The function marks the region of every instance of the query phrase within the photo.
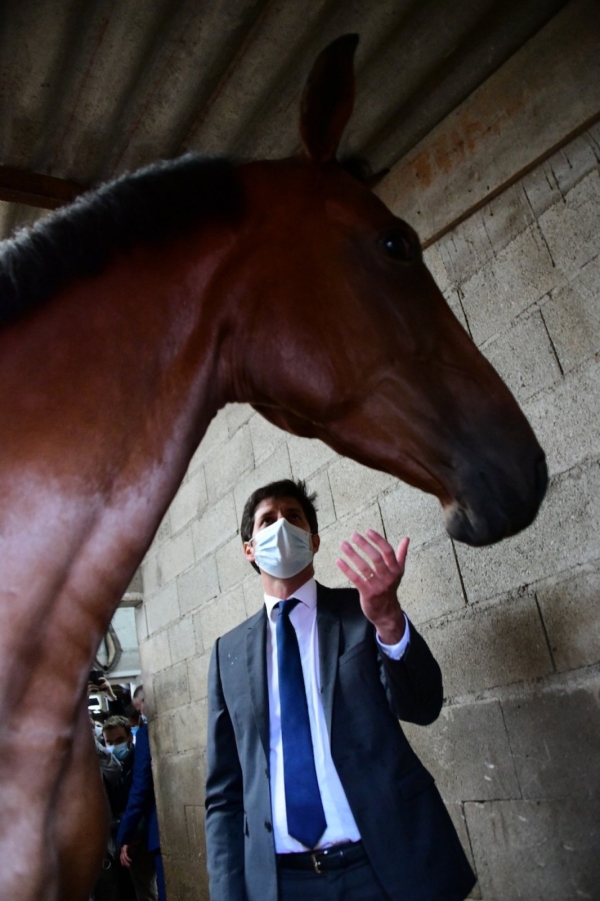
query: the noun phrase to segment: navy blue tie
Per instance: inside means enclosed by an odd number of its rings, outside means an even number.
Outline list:
[[[316,774],[307,701],[297,636],[289,615],[300,600],[293,598],[278,603],[279,611],[276,628],[278,668],[286,809],[289,834],[308,848],[314,848],[327,826]]]

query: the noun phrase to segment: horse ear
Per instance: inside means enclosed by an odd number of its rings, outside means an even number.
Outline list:
[[[300,132],[304,148],[311,159],[316,162],[325,163],[334,159],[344,129],[352,112],[354,100],[354,85],[353,58],[359,39],[358,34],[348,34],[340,37],[325,48],[316,59],[306,83],[301,101]]]

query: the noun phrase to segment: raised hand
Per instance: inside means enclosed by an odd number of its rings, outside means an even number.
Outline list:
[[[383,536],[373,529],[368,529],[365,537],[357,532],[352,535],[351,540],[369,560],[360,555],[350,541],[343,541],[340,547],[350,563],[340,557],[335,563],[359,591],[361,606],[365,615],[374,626],[382,643],[388,645],[397,644],[402,638],[405,628],[405,620],[397,595],[398,588],[404,574],[409,538],[402,539],[396,552]]]

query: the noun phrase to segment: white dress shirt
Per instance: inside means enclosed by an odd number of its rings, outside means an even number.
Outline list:
[[[297,634],[306,693],[316,771],[327,827],[316,847],[323,848],[342,842],[359,841],[360,835],[338,775],[331,755],[329,739],[321,697],[317,620],[317,585],[312,577],[289,597],[299,598],[300,603],[291,611],[290,618]],[[278,679],[276,626],[279,610],[276,606],[281,599],[264,595],[269,628],[267,634],[267,667],[270,731],[270,782],[274,837],[276,853],[289,853],[305,851],[305,846],[288,834],[285,800],[279,690]],[[410,638],[409,625],[406,619],[406,627],[402,640],[395,646],[385,646],[376,638],[383,652],[394,659],[400,659],[408,646]]]

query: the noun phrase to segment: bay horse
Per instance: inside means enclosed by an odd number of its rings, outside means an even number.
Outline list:
[[[88,671],[117,604],[148,547],[213,416],[228,402],[248,402],[271,422],[295,434],[321,439],[341,454],[400,478],[441,499],[451,536],[476,546],[497,541],[527,526],[535,516],[547,485],[543,453],[511,394],[454,317],[425,266],[416,234],[335,160],[337,148],[354,103],[353,57],[358,38],[347,34],[321,53],[308,78],[301,104],[302,155],[284,160],[235,163],[188,156],[125,176],[76,201],[1,247],[0,414],[0,623],[0,901],[84,901],[93,883],[105,842],[105,808],[84,697]]]

